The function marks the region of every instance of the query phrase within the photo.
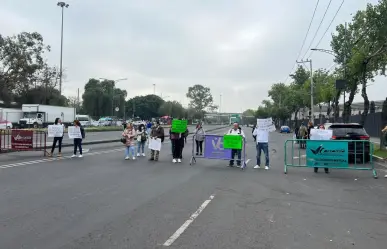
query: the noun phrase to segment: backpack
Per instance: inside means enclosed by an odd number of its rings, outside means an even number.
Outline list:
[[[141,135],[141,141],[143,142],[147,140],[147,135],[146,137],[145,130]]]
[[[80,127],[81,135],[82,135],[82,139],[85,139],[85,131],[83,127]]]
[[[299,134],[301,138],[305,138],[303,137],[307,136],[308,132],[306,126],[301,126],[299,130]]]

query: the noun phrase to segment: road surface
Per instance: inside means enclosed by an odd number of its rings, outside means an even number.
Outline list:
[[[270,150],[271,170],[254,170],[255,145],[249,136],[247,147],[248,167],[245,171],[235,168],[226,167],[227,161],[200,159],[192,166],[188,165],[191,149],[191,143],[186,144],[182,164],[171,164],[168,140],[163,148],[159,162],[148,162],[145,157],[134,161],[124,161],[122,146],[94,149],[82,158],[70,159],[71,151],[66,151],[64,160],[38,161],[0,164],[0,248],[75,249],[104,249],[117,248],[150,249],[158,248],[191,249],[196,248],[221,249],[267,248],[274,249],[316,249],[335,248],[382,249],[387,243],[387,183],[384,178],[374,180],[369,172],[332,170],[329,175],[322,173],[314,174],[311,169],[290,169],[287,175],[283,175],[283,143],[290,136],[273,133],[270,138]],[[220,130],[219,135],[226,131]]]

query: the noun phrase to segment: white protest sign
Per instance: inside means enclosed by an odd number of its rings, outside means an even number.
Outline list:
[[[272,118],[268,118],[264,119],[257,119],[257,126],[256,128],[260,131],[264,131],[271,132],[276,130],[275,125],[274,126]]]
[[[64,132],[64,126],[62,125],[48,125],[48,137],[62,137]]]
[[[82,135],[81,132],[80,127],[73,126],[69,126],[68,129],[68,135],[69,139],[73,139],[80,138],[82,139]]]
[[[159,151],[161,150],[161,139],[157,138],[158,139],[153,139],[153,138],[149,140],[149,144],[148,148],[152,150]]]
[[[333,132],[332,130],[318,129],[311,129],[310,132],[310,140],[330,140],[332,137]]]

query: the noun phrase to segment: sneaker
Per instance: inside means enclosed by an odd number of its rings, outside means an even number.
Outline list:
[[[177,162],[180,163],[181,163],[181,159],[177,159]]]
[[[134,155],[132,159],[135,160],[136,160],[136,156],[135,158]]]
[[[71,158],[75,158],[77,156],[75,154],[71,156]]]
[[[142,153],[142,156],[145,157],[146,156],[145,153]]]
[[[175,163],[178,161],[175,159],[173,159],[172,162]]]
[[[257,165],[252,168],[256,169],[258,169],[262,168],[258,165]]]
[[[126,155],[125,160],[129,160],[129,157],[127,156]]]
[[[270,169],[269,166],[265,166],[265,170],[269,170]]]
[[[57,156],[58,158],[63,156],[62,155],[61,153],[60,153],[59,152]]]
[[[82,154],[77,157],[82,158],[83,158],[83,155]]]
[[[137,153],[137,157],[140,157],[140,153]]]
[[[149,158],[149,161],[154,161],[156,159],[152,158]]]

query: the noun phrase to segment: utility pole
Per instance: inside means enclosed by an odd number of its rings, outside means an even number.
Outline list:
[[[57,5],[58,6],[62,8],[61,13],[61,41],[60,58],[60,64],[59,81],[59,90],[61,96],[62,90],[62,83],[63,65],[63,35],[64,17],[64,8],[68,8],[69,6],[69,4],[67,4],[64,2],[58,2]]]
[[[310,71],[311,87],[310,93],[311,95],[311,106],[310,113],[311,111],[310,120],[313,124],[314,122],[314,96],[313,98],[314,92],[313,74],[312,60],[310,59],[306,60],[297,61],[297,63],[309,63],[310,67]]]

